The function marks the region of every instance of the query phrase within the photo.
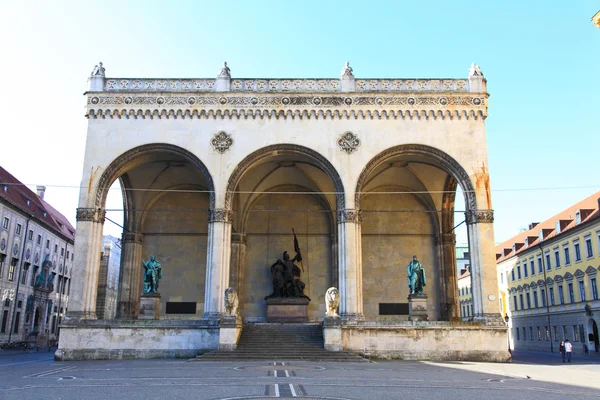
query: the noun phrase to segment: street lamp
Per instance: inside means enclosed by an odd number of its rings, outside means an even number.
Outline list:
[[[509,322],[510,318],[506,312],[505,315],[504,320],[507,325],[508,329],[509,328],[507,333],[508,349],[509,352],[512,356],[512,353],[510,345],[510,331]]]

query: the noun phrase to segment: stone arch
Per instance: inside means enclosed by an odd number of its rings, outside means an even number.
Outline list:
[[[466,211],[477,210],[477,203],[475,191],[473,184],[469,176],[463,167],[456,160],[446,153],[436,148],[430,146],[417,144],[405,144],[389,148],[381,152],[370,160],[363,169],[358,179],[355,194],[355,208],[360,210],[360,196],[361,190],[371,172],[380,164],[391,157],[402,155],[421,155],[429,157],[438,162],[441,167],[452,176],[461,187],[465,195]],[[446,182],[450,185],[453,182]]]
[[[135,161],[146,155],[156,152],[162,152],[174,154],[184,158],[201,171],[205,178],[209,192],[210,205],[211,209],[215,209],[215,195],[213,179],[204,163],[195,155],[187,150],[175,145],[163,143],[153,143],[136,147],[125,152],[112,161],[102,174],[98,181],[94,202],[95,208],[102,208],[105,202],[110,186],[114,180],[121,176],[128,167]]]
[[[342,211],[345,207],[345,193],[343,184],[340,176],[338,172],[328,159],[319,153],[309,148],[303,146],[292,144],[277,144],[264,147],[255,151],[244,158],[236,167],[230,176],[228,180],[225,196],[224,209],[231,209],[232,202],[235,189],[246,171],[260,161],[272,156],[283,155],[303,155],[314,163],[326,173],[333,182],[336,192],[337,209]]]

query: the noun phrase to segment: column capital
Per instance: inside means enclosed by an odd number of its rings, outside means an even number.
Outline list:
[[[216,222],[225,222],[230,223],[232,219],[232,211],[228,209],[210,209],[209,212],[208,219],[209,223]]]
[[[456,243],[456,235],[452,233],[448,233],[450,234],[441,234],[435,237],[438,245],[450,244],[454,246]]]
[[[494,210],[467,210],[465,213],[466,224],[489,223],[494,223]]]
[[[134,232],[124,232],[122,235],[122,242],[125,243],[137,243],[142,244],[143,242],[143,234]]]
[[[89,208],[77,208],[76,213],[76,221],[87,221],[99,223],[104,223],[106,214],[105,210],[98,208],[99,209]]]
[[[358,223],[362,223],[362,212],[361,210],[353,209],[346,209],[342,210],[338,210],[337,213],[338,219],[338,223],[345,223],[349,222]]]

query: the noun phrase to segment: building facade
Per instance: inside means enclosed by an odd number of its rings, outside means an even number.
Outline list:
[[[501,302],[500,307],[509,318],[510,338],[513,348],[546,351],[557,351],[560,340],[568,339],[573,343],[575,351],[597,353],[600,349],[598,338],[598,325],[600,321],[600,305],[597,276],[600,269],[600,213],[599,209],[600,191],[541,223],[532,223],[526,231],[497,246],[497,267]]]
[[[7,171],[0,166],[0,293],[2,297],[0,308],[0,342],[25,340],[44,345],[50,340],[55,340],[59,333],[59,325],[67,310],[73,270],[75,230],[64,216],[57,211],[44,200],[45,187],[39,186],[36,194],[26,187]]]
[[[461,315],[461,319],[464,321],[469,321],[473,320],[474,315],[473,304],[473,300],[471,282],[471,274],[468,268],[464,268],[458,278],[458,285],[459,299]]]
[[[473,63],[466,79],[359,79],[347,64],[337,79],[237,79],[226,64],[215,79],[160,79],[108,78],[102,65],[95,67],[86,93],[88,126],[84,170],[77,214],[77,285],[69,309],[68,339],[62,336],[57,358],[70,359],[93,353],[101,357],[128,352],[135,356],[192,352],[202,348],[218,348],[224,337],[221,324],[225,310],[224,290],[230,287],[238,293],[240,319],[245,323],[266,321],[266,296],[273,292],[270,268],[286,249],[292,254],[294,234],[302,251],[302,279],[309,298],[308,319],[316,323],[325,320],[325,293],[332,286],[340,289],[339,313],[343,322],[340,349],[368,348],[372,354],[409,357],[449,357],[436,353],[434,346],[409,344],[385,324],[409,330],[418,326],[408,320],[408,284],[396,275],[417,255],[425,269],[428,323],[419,326],[432,345],[436,328],[460,317],[457,289],[455,238],[453,234],[455,201],[463,208],[469,234],[474,318],[481,326],[467,325],[448,332],[449,337],[460,334],[485,335],[484,347],[470,350],[490,359],[506,359],[493,343],[506,337],[498,307],[494,255],[493,220],[485,134],[487,103],[486,81],[479,67]],[[107,191],[116,180],[121,184],[125,213],[116,318],[108,331],[106,321],[97,322],[97,294]],[[139,328],[142,262],[154,254],[162,266],[163,278],[160,282],[160,321],[144,324],[144,335],[152,335],[154,348],[143,348],[147,342],[119,342],[114,339]],[[454,355],[467,354],[451,346],[460,341],[449,340],[449,352]],[[166,333],[176,323],[179,339]],[[464,199],[455,199],[457,186],[461,186]],[[93,350],[85,337],[95,337]]]
[[[107,235],[103,236],[100,269],[99,267],[98,289],[96,307],[97,318],[111,320],[116,317],[119,279],[121,260],[121,239]]]

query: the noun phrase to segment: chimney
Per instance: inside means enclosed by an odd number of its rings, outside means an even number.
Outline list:
[[[37,193],[39,197],[43,200],[44,200],[44,196],[46,188],[45,186],[36,186]]]
[[[529,224],[529,230],[531,230],[537,226],[538,224],[539,226],[539,222],[533,222]]]

